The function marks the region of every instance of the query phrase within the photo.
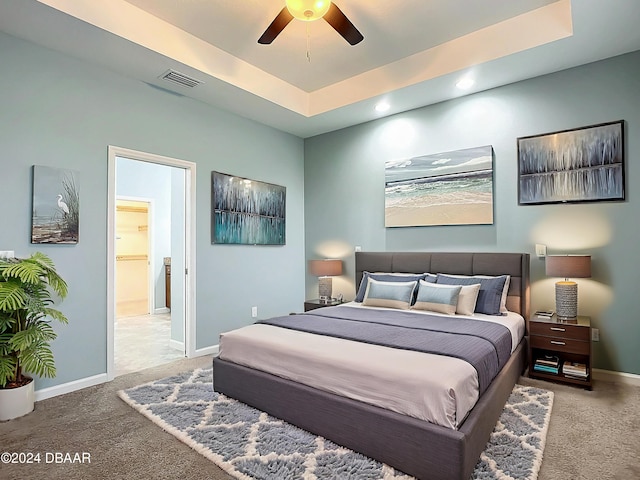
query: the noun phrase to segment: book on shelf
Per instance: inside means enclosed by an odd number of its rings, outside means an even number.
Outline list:
[[[559,369],[558,367],[554,367],[543,365],[536,363],[534,366],[534,371],[542,372],[547,373],[557,374],[559,373]]]
[[[558,356],[552,355],[545,355],[536,358],[535,363],[541,365],[549,366],[558,368],[560,364],[560,360]]]
[[[579,378],[583,378],[583,379],[588,377],[588,370],[586,364],[575,362],[571,362],[565,361],[562,368],[562,372],[565,376],[569,376]]]
[[[534,371],[544,372],[547,373],[558,374],[560,370],[560,360],[558,356],[550,355],[545,355],[536,358],[534,364]]]

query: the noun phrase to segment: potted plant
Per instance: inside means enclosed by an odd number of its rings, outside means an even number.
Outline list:
[[[53,355],[50,344],[57,336],[51,324],[53,319],[65,324],[69,322],[63,313],[51,307],[54,303],[53,293],[62,299],[66,297],[68,291],[66,282],[59,276],[51,259],[43,253],[37,252],[25,259],[10,258],[0,260],[0,420],[7,420],[30,413],[34,407],[34,381],[23,372],[27,372],[43,377],[54,377],[56,373]]]

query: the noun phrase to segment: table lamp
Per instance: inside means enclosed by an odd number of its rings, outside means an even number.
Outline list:
[[[546,275],[553,277],[564,277],[564,281],[558,281],[555,285],[556,309],[557,315],[559,319],[573,319],[577,317],[577,283],[569,280],[569,277],[574,278],[587,278],[591,277],[591,256],[587,255],[552,255],[546,257]]]
[[[332,298],[332,276],[337,276],[342,274],[342,261],[338,259],[328,259],[324,260],[309,260],[309,270],[311,274],[319,277],[319,299],[327,301]]]

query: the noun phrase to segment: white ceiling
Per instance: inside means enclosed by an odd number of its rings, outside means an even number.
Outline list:
[[[0,30],[111,69],[141,81],[185,95],[304,138],[381,117],[372,107],[383,98],[392,105],[387,115],[640,49],[640,0],[384,0],[339,0],[335,2],[365,37],[363,42],[352,47],[323,20],[310,23],[293,20],[271,45],[260,45],[256,41],[284,5],[282,0],[0,0]],[[190,89],[158,78],[170,68],[204,83]],[[455,88],[456,81],[465,74],[477,80],[471,90],[463,92]]]

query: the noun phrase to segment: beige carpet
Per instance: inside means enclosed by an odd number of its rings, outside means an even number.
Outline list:
[[[97,479],[194,479],[227,480],[232,479],[208,460],[134,411],[117,396],[117,391],[187,370],[211,365],[210,356],[196,359],[184,360],[119,377],[112,382],[38,402],[33,413],[25,417],[0,424],[0,451],[41,453],[41,463],[28,465],[0,464],[0,476],[3,480],[46,479],[56,480]],[[640,479],[640,388],[597,382],[591,391],[521,378],[518,383],[549,389],[555,392],[554,404],[544,456],[538,480]],[[46,452],[77,453],[88,452],[91,458],[91,464],[65,464],[45,463]]]

